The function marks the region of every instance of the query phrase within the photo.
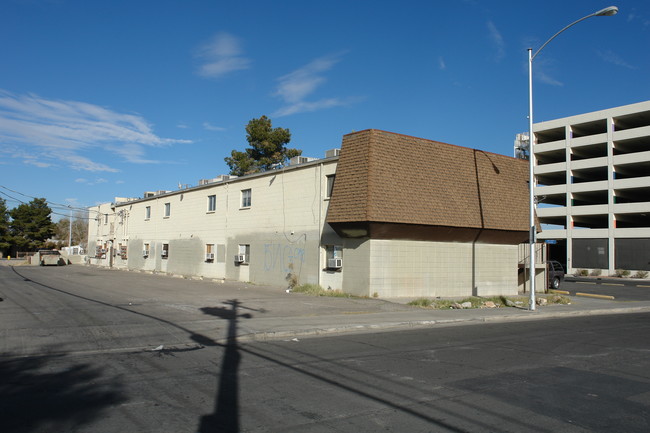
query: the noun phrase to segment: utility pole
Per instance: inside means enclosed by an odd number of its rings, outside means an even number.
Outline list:
[[[72,254],[72,208],[70,208],[69,228],[69,242],[68,246],[69,250],[68,251],[68,255]]]

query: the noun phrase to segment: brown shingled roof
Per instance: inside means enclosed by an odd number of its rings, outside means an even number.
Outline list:
[[[525,161],[487,152],[409,136],[371,129],[344,135],[343,142],[327,218],[327,223],[373,222],[528,232],[528,167]]]

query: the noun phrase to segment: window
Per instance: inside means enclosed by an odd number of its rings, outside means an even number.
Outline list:
[[[169,244],[165,243],[162,247],[162,251],[161,256],[163,259],[167,259],[169,256]]]
[[[119,243],[119,254],[121,257],[121,259],[126,260],[127,258],[127,245]]]
[[[329,198],[331,197],[335,179],[335,175],[328,175],[327,177],[326,175],[327,181],[327,186],[326,197]]]
[[[251,207],[252,201],[252,193],[251,189],[246,189],[241,191],[241,206],[242,208],[246,208]]]
[[[210,212],[214,212],[216,209],[216,195],[210,195],[208,196],[207,211]]]
[[[151,215],[151,206],[146,206],[145,211],[145,219],[148,220],[150,219]]]
[[[215,254],[214,244],[206,244],[206,256],[205,261],[210,263],[214,262]]]
[[[142,253],[144,258],[146,258],[149,256],[150,252],[150,244],[148,243],[144,243],[143,250],[143,252]]]
[[[171,203],[165,203],[164,206],[164,217],[166,218],[170,217],[171,207]]]
[[[106,214],[104,215],[105,219],[104,217],[104,223],[105,225],[108,224],[108,220],[109,216],[110,215]]]
[[[235,256],[235,260],[236,264],[240,265],[244,264],[248,264],[250,260],[250,245],[248,244],[240,244],[238,247],[238,254]]]
[[[342,254],[343,250],[342,246],[338,245],[326,245],[326,267],[329,269],[338,269],[342,268]]]

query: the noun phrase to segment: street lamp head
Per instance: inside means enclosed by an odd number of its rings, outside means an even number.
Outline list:
[[[605,8],[594,13],[593,15],[596,16],[611,16],[617,14],[618,10],[618,6],[611,6],[606,8]]]

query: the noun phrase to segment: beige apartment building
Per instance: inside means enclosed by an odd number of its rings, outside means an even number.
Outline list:
[[[200,181],[198,186],[176,190],[147,193],[140,199],[121,199],[90,209],[97,217],[89,223],[89,250],[96,246],[90,264],[208,279],[230,279],[270,285],[287,285],[287,279],[293,275],[300,284],[308,283],[359,295],[385,297],[453,296],[518,294],[522,277],[518,270],[518,245],[528,237],[527,163],[510,157],[378,130],[367,130],[344,135],[341,150],[328,151],[324,159],[299,157],[283,168],[237,178],[225,176]]]
[[[537,214],[543,229],[538,238],[549,242],[549,256],[565,263],[570,273],[580,269],[601,271],[605,274],[613,274],[617,269],[636,270],[650,270],[650,101],[534,124],[533,130],[535,137],[534,149],[536,186],[534,192],[538,202]]]

